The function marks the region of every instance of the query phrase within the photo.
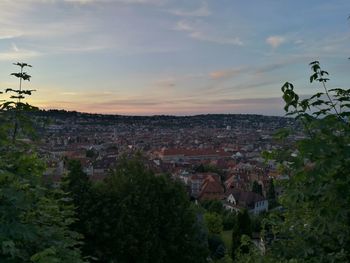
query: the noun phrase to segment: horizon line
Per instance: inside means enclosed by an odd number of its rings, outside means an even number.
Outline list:
[[[258,113],[210,113],[188,114],[154,114],[142,115],[128,114],[108,113],[87,112],[83,111],[62,109],[52,108],[39,108],[39,111],[65,111],[68,113],[78,113],[82,114],[99,115],[117,116],[128,117],[160,117],[164,116],[171,117],[192,117],[210,115],[252,115],[268,117],[280,117],[284,118],[286,117],[288,118],[290,116],[282,115],[273,115]]]

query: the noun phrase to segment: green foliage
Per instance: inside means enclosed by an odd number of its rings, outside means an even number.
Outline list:
[[[228,254],[224,254],[226,255],[222,258],[213,262],[217,263],[233,263],[232,259],[231,258]]]
[[[142,164],[140,157],[133,159],[125,159],[120,162],[116,170],[102,183],[92,186],[90,195],[86,200],[86,217],[79,218],[84,230],[82,233],[85,237],[84,253],[90,255],[102,262],[204,262],[207,255],[206,238],[200,230],[201,226],[200,218],[196,216],[191,207],[188,197],[182,184],[162,175],[156,176]]]
[[[69,160],[68,163],[68,171],[69,171],[68,175],[64,178],[63,179],[63,187],[66,191],[70,193],[74,200],[78,201],[78,199],[84,199],[83,197],[88,194],[89,191],[91,187],[91,184],[87,175],[87,174],[82,171],[82,167],[80,161],[76,160]]]
[[[256,193],[260,195],[263,195],[262,190],[262,185],[261,185],[256,181],[254,181],[252,187],[252,192]]]
[[[210,235],[208,239],[208,244],[210,252],[210,255],[211,259],[215,259],[214,260],[223,258],[225,256],[226,250],[225,244],[219,235],[213,234],[214,235]]]
[[[273,237],[263,257],[256,252],[250,259],[258,259],[264,262],[350,262],[350,179],[349,175],[350,167],[350,127],[349,122],[350,90],[340,88],[328,90],[326,86],[328,73],[321,69],[319,62],[315,61],[310,64],[312,72],[310,82],[319,82],[325,92],[319,92],[309,98],[300,101],[291,84],[287,82],[282,88],[286,105],[287,115],[291,115],[300,120],[303,124],[307,137],[296,143],[297,154],[292,155],[288,154],[285,160],[281,164],[284,170],[290,172],[290,179],[283,184],[284,192],[279,201],[284,208],[282,212],[272,213],[265,223],[270,227],[264,230],[267,235]],[[241,262],[248,262],[246,258]]]
[[[8,166],[1,165],[0,174],[0,193],[1,199],[0,212],[1,216],[0,221],[0,242],[2,249],[0,252],[0,262],[29,262],[30,260],[34,262],[55,262],[48,259],[54,259],[58,262],[81,262],[78,247],[80,243],[78,234],[69,230],[69,226],[73,221],[73,208],[66,202],[64,193],[56,189],[47,189],[40,182],[40,177],[43,171],[41,168],[43,167],[35,155],[28,155],[24,156],[19,152],[12,152],[11,157],[17,156],[19,159],[18,163],[12,162],[11,158],[1,155],[0,157],[2,161],[8,160]],[[47,254],[48,249],[53,253]]]
[[[256,215],[252,215],[251,218],[251,224],[252,232],[259,233],[262,229],[262,222],[264,218],[266,215],[262,213],[263,214]]]
[[[87,210],[90,209],[86,206],[91,194],[91,189],[92,185],[87,175],[82,171],[82,167],[80,162],[76,160],[68,160],[68,167],[69,173],[62,180],[62,189],[68,194],[71,199],[71,203],[75,208],[75,214],[78,220],[71,225],[71,229],[75,231],[83,234],[86,230],[83,222],[87,220],[88,214]]]
[[[226,248],[227,248],[227,253],[228,251],[230,256],[231,255],[232,241],[232,230],[227,230],[229,231],[224,231],[221,233],[221,237],[224,243]]]
[[[277,205],[276,196],[275,188],[273,179],[271,178],[269,181],[269,183],[266,196],[268,200],[269,204],[269,209],[270,209],[276,206]]]
[[[236,222],[236,213],[234,212],[228,211],[224,213],[223,218],[223,230],[229,230],[233,229],[234,225]]]
[[[223,214],[225,210],[221,201],[217,200],[203,200],[205,201],[201,202],[202,207],[208,211],[208,212],[212,213]]]
[[[216,213],[205,213],[204,216],[204,220],[209,232],[209,234],[219,234],[223,231],[223,227],[222,216]]]
[[[5,102],[0,105],[0,131],[1,135],[0,148],[0,262],[16,263],[25,262],[82,262],[79,249],[80,243],[80,235],[68,228],[74,222],[73,215],[73,207],[67,203],[65,193],[58,189],[51,189],[45,186],[42,181],[44,166],[30,145],[16,140],[19,129],[23,133],[25,127],[22,121],[26,119],[22,112],[33,107],[20,101],[26,93],[22,90],[20,85],[20,89],[14,91],[19,96],[12,96],[17,102]],[[30,79],[21,70],[20,81]],[[23,63],[18,63],[22,68],[29,65]],[[7,92],[14,90],[8,89]]]
[[[6,88],[5,93],[11,93],[10,101],[4,101],[0,106],[1,116],[6,125],[1,127],[11,134],[13,144],[17,138],[19,131],[24,135],[29,136],[34,134],[32,121],[24,114],[30,111],[37,110],[37,108],[27,103],[23,103],[22,100],[28,95],[30,96],[34,90],[22,90],[22,81],[30,81],[31,76],[22,70],[26,67],[33,67],[26,63],[15,63],[13,64],[20,67],[20,73],[11,73],[11,75],[17,77],[19,80],[19,89]]]
[[[86,152],[86,157],[91,158],[95,157],[97,153],[92,149],[88,149]]]
[[[221,171],[216,166],[208,164],[201,164],[199,165],[194,168],[195,172],[202,173],[206,173],[210,172],[217,173],[219,174]]]
[[[280,262],[291,263],[295,263],[298,261],[276,261],[264,255],[264,247],[262,246],[259,247],[255,245],[249,236],[245,235],[244,234],[241,238],[241,247],[244,248],[249,248],[249,253],[247,253],[241,250],[237,250],[236,257],[234,261],[234,262],[249,263],[275,263]]]
[[[247,236],[251,237],[252,233],[252,226],[251,222],[250,217],[247,210],[242,210],[244,211],[239,212],[237,216],[237,221],[235,225],[234,226],[232,234],[232,248],[231,253],[232,259],[236,259],[238,253],[247,253],[249,250],[247,246],[242,246],[241,239],[243,235],[247,235]]]

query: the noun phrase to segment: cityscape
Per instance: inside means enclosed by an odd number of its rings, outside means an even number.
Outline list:
[[[72,159],[79,160],[85,173],[93,180],[101,180],[106,177],[111,169],[116,167],[119,158],[139,152],[143,154],[147,161],[147,165],[156,173],[168,173],[174,179],[183,181],[187,188],[189,196],[196,199],[206,199],[223,200],[233,187],[249,193],[255,180],[262,187],[263,193],[267,193],[269,179],[284,180],[288,175],[278,173],[276,163],[271,162],[267,163],[261,155],[263,151],[271,151],[279,147],[290,145],[304,137],[303,133],[297,133],[281,143],[273,135],[281,128],[297,128],[297,123],[292,118],[260,116],[262,115],[202,115],[186,117],[159,116],[149,117],[136,117],[84,114],[75,112],[53,111],[42,112],[42,116],[49,116],[52,122],[47,126],[41,140],[39,150],[46,159],[48,168],[45,173],[48,178],[58,181],[67,173],[65,159]],[[200,165],[215,167],[221,173],[197,171]],[[209,185],[204,184],[205,180],[210,181]],[[211,182],[210,177],[216,179]]]
[[[349,77],[350,57],[350,2],[346,0],[272,1],[184,0],[0,0],[0,263],[264,263],[350,263],[350,98]]]

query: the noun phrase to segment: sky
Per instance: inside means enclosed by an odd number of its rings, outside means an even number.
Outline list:
[[[25,87],[38,90],[28,99],[30,103],[45,109],[62,109],[86,112],[132,115],[189,115],[213,113],[247,113],[271,115],[284,115],[281,87],[286,81],[292,82],[299,94],[307,96],[319,92],[319,85],[309,83],[309,62],[319,60],[323,69],[330,73],[329,88],[349,88],[350,56],[350,0],[148,0],[0,0],[0,90],[17,87],[18,82],[10,73],[18,70],[12,62],[26,62],[34,66],[26,71],[32,76],[31,82],[25,83]]]

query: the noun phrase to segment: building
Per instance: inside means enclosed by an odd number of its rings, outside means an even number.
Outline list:
[[[227,193],[226,196],[226,208],[231,209],[229,210],[245,209],[254,214],[259,214],[263,212],[267,212],[268,210],[268,200],[262,196],[253,192],[248,192],[236,189],[233,189]]]

